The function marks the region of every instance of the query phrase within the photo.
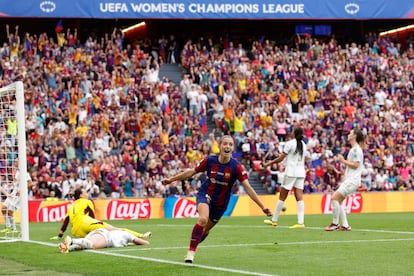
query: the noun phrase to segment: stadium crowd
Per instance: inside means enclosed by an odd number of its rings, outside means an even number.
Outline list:
[[[174,36],[130,44],[125,43],[123,34],[117,29],[101,38],[90,37],[80,42],[77,31],[68,29],[53,36],[45,33],[20,35],[17,25],[13,31],[7,26],[7,38],[0,49],[1,61],[0,67],[1,87],[19,80],[24,82],[25,96],[28,167],[34,183],[29,192],[32,199],[53,198],[68,198],[71,191],[80,186],[84,187],[93,198],[156,197],[175,195],[193,196],[205,175],[200,175],[185,182],[162,186],[161,180],[184,168],[194,166],[206,153],[218,153],[217,133],[232,134],[236,142],[235,157],[240,159],[253,171],[258,171],[265,187],[271,193],[276,192],[283,178],[283,164],[262,169],[260,163],[278,155],[283,143],[289,139],[292,128],[299,123],[304,128],[306,143],[311,154],[304,193],[329,192],[335,189],[341,175],[341,168],[335,154],[347,152],[346,135],[355,126],[359,126],[367,136],[365,166],[360,191],[413,191],[414,147],[414,98],[413,93],[414,73],[414,52],[412,40],[405,45],[390,37],[380,37],[373,33],[367,35],[365,44],[352,43],[341,45],[333,37],[327,41],[308,36],[298,36],[293,45],[281,45],[270,39],[253,39],[249,45],[216,37],[188,39],[180,48]],[[179,63],[185,73],[180,83],[174,83],[165,76],[159,76],[159,69],[165,63]],[[234,193],[244,193],[241,188]]]

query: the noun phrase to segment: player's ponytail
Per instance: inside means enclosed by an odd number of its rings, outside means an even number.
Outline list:
[[[300,126],[294,128],[294,136],[297,142],[297,146],[295,152],[295,153],[299,153],[302,157],[303,155],[303,146],[302,142],[303,136],[303,130]]]

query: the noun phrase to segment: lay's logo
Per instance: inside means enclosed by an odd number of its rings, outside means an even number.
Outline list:
[[[345,212],[350,213],[361,213],[363,205],[363,199],[362,195],[358,193],[359,194],[354,194],[349,196],[343,201],[342,206],[345,210]],[[322,199],[322,212],[323,214],[327,214],[332,213],[332,209],[331,205],[332,199],[332,195],[330,194],[325,194]]]
[[[185,198],[179,198],[175,203],[173,209],[173,218],[189,218],[198,217],[198,214],[196,208],[196,203]]]
[[[72,203],[72,201],[68,201],[61,204],[52,204],[50,205],[45,202],[40,205],[37,211],[36,220],[39,222],[57,222],[62,221],[65,219],[67,211],[69,207]]]
[[[136,219],[144,219],[150,218],[151,214],[151,203],[147,198],[146,200],[140,201],[113,200],[111,200],[107,206],[106,215],[107,213],[107,219],[110,220]]]

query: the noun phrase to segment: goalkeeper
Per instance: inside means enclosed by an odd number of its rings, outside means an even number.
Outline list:
[[[73,239],[67,236],[64,243],[59,243],[58,246],[61,253],[67,253],[71,251],[79,250],[92,249],[98,249],[114,247],[124,247],[130,244],[141,245],[149,245],[150,243],[146,240],[137,237],[126,231],[122,230],[117,230],[109,231],[106,229],[98,229],[89,233],[83,238],[75,238]]]
[[[74,198],[75,200],[68,210],[64,221],[59,232],[58,237],[61,238],[66,230],[70,222],[72,225],[72,233],[73,237],[78,238],[83,238],[89,233],[95,230],[100,229],[105,229],[110,231],[115,230],[123,230],[128,232],[138,238],[147,238],[151,236],[151,231],[143,234],[127,229],[120,229],[113,226],[109,224],[94,218],[95,217],[94,210],[94,206],[91,200],[88,199],[88,194],[83,188],[79,188],[74,191]]]

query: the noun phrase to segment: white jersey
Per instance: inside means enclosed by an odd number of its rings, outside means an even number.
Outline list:
[[[106,242],[107,248],[114,247],[123,247],[128,246],[128,243],[132,243],[135,238],[135,236],[125,231],[121,230],[112,230],[110,231],[106,229],[102,228],[101,229],[97,229],[90,232],[85,236],[85,240],[96,234],[100,234],[104,237]]]
[[[308,155],[307,148],[306,144],[302,141],[303,150],[303,154],[301,156],[296,150],[297,146],[297,142],[296,139],[291,139],[293,140],[290,140],[284,144],[282,152],[287,155],[286,158],[286,164],[285,175],[289,177],[294,177],[305,178],[306,174],[305,167],[305,157]]]
[[[359,166],[355,169],[353,169],[348,166],[346,168],[344,177],[346,178],[344,179],[349,179],[359,183],[360,181],[361,183],[361,175],[364,168],[364,164],[363,162],[364,160],[363,151],[360,146],[357,143],[355,146],[351,148],[347,157],[347,161],[354,162],[359,162]]]
[[[12,183],[7,183],[7,184],[3,186],[6,191],[6,192],[11,196],[6,198],[4,204],[8,210],[13,211],[17,211],[15,210],[19,209],[20,203],[20,197],[18,193],[19,191],[19,186],[18,182],[14,182]]]
[[[20,176],[19,170],[17,170],[14,176],[14,183],[15,181],[18,185],[19,180],[19,176]],[[26,173],[26,180],[27,182],[32,181],[31,177],[29,173]]]
[[[20,206],[20,194],[19,181],[19,177],[20,175],[18,169],[15,173],[13,183],[9,183],[4,186],[5,190],[12,196],[6,199],[4,204],[8,209],[12,211],[16,211]],[[32,180],[31,179],[30,174],[26,172],[26,178],[27,182]]]

